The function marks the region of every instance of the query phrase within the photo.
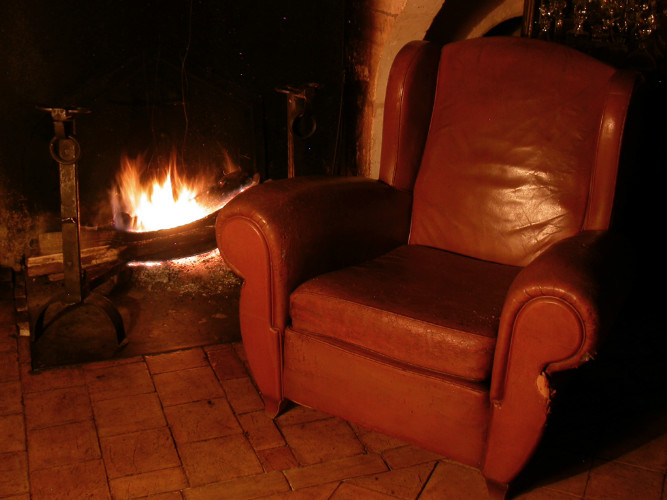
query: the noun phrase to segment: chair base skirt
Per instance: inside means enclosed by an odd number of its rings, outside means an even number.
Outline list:
[[[352,422],[368,429],[390,435],[464,464],[479,468],[481,464],[489,415],[488,390],[482,385],[454,379],[396,362],[367,351],[321,337],[286,329],[284,345],[283,394],[286,399],[317,409]]]

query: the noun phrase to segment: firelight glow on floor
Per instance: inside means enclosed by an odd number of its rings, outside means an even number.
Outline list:
[[[478,471],[443,459],[431,453],[311,409],[295,406],[273,421],[264,414],[261,400],[246,367],[241,343],[211,345],[170,352],[64,367],[36,373],[31,372],[29,337],[17,337],[11,282],[3,271],[0,290],[0,498],[28,500],[72,498],[119,499],[148,498],[165,500],[190,499],[475,499],[485,498],[485,485]],[[571,428],[554,429],[516,485],[515,499],[666,499],[667,441],[664,409],[656,409],[611,426],[599,426],[599,433],[588,433],[588,439],[567,439],[574,432]]]

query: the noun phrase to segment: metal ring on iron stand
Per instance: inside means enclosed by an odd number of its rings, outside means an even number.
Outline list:
[[[52,158],[59,164],[71,164],[77,162],[81,156],[81,148],[79,142],[71,135],[66,138],[61,138],[56,136],[52,138],[49,144],[49,152]],[[64,158],[59,151],[56,151],[56,143],[61,143],[59,146],[66,142],[72,144],[72,153],[71,158]]]

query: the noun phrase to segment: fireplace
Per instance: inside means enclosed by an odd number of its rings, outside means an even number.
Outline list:
[[[80,0],[60,7],[44,0],[29,0],[4,11],[0,27],[8,42],[0,49],[8,62],[5,80],[0,81],[1,99],[10,121],[3,122],[3,146],[0,150],[1,265],[21,271],[23,258],[60,227],[57,167],[47,148],[53,133],[50,117],[35,106],[83,106],[92,112],[77,119],[82,154],[80,162],[81,225],[102,229],[119,222],[110,209],[109,194],[123,157],[143,157],[150,163],[176,155],[188,176],[213,169],[221,177],[232,170],[263,181],[294,175],[323,174],[376,175],[384,84],[389,61],[405,41],[426,37],[443,42],[483,34],[502,25],[502,34],[514,34],[523,6],[523,0],[489,0],[471,5],[461,0],[328,1],[315,3],[287,1],[218,3],[174,0],[139,3],[128,0],[94,6]],[[233,313],[239,282],[224,271],[215,256],[206,258],[200,268],[180,262],[133,269],[134,283],[120,274],[107,284],[107,293],[130,294],[130,299],[116,296],[125,317],[130,309],[137,314],[165,291],[176,295],[171,302],[152,307],[157,332],[165,324],[212,325],[210,318],[229,321],[228,330],[235,330]],[[219,312],[198,319],[178,320],[179,312],[187,310],[198,293],[208,301],[210,293],[226,302],[209,305]],[[308,117],[294,115],[300,94],[307,95]],[[193,290],[191,285],[198,280],[205,289],[207,279],[218,284],[211,290]],[[192,294],[192,302],[177,300],[182,290]],[[55,281],[37,292],[45,301],[47,289],[59,284]],[[154,312],[165,305],[169,322]]]
[[[318,92],[312,102],[317,123],[316,133],[296,143],[297,175],[334,173],[339,132],[343,70],[343,41],[345,6],[332,0],[315,4],[291,2],[205,2],[191,1],[137,2],[125,0],[92,4],[78,0],[61,4],[39,0],[32,0],[2,9],[0,20],[4,73],[0,83],[0,99],[4,113],[0,154],[0,209],[22,219],[0,229],[3,238],[12,241],[2,246],[2,265],[18,268],[26,246],[41,233],[56,230],[59,211],[58,171],[46,148],[53,134],[51,119],[35,107],[81,106],[92,112],[78,119],[78,136],[83,152],[80,164],[81,219],[84,225],[105,225],[110,215],[104,206],[122,155],[145,155],[150,159],[170,155],[174,148],[189,170],[224,167],[227,162],[251,175],[258,173],[263,181],[287,176],[287,149],[286,96],[277,89],[314,83]]]
[[[130,342],[121,354],[107,318],[84,308],[58,321],[67,323],[56,336],[47,331],[33,346],[33,366],[57,364],[45,354],[59,351],[70,362],[90,361],[84,356],[93,352],[96,359],[176,349],[206,343],[230,342],[238,339],[237,307],[239,280],[225,268],[216,251],[193,258],[185,254],[172,255],[174,232],[148,235],[157,246],[148,245],[112,209],[111,196],[123,159],[143,158],[147,172],[174,162],[183,178],[209,177],[209,187],[204,196],[234,182],[245,188],[248,180],[263,182],[288,175],[287,104],[283,89],[308,85],[317,90],[308,103],[315,129],[293,141],[294,175],[334,173],[339,139],[343,59],[344,5],[333,0],[316,4],[289,2],[200,2],[194,1],[136,2],[125,0],[100,4],[80,1],[59,5],[43,0],[31,0],[2,10],[0,25],[5,73],[0,84],[4,115],[0,159],[1,263],[16,270],[17,293],[26,295],[28,320],[63,287],[58,269],[35,276],[26,274],[26,260],[50,245],[48,256],[58,249],[61,228],[58,165],[48,154],[54,127],[50,116],[37,107],[83,107],[91,112],[76,116],[76,136],[81,148],[78,170],[82,251],[100,247],[97,237],[115,231],[126,239],[122,251],[134,248],[133,262],[100,283],[96,290],[110,298],[122,317]],[[209,237],[192,251],[211,250],[214,212],[193,230]],[[138,329],[150,333],[142,338],[132,336]],[[86,269],[88,279],[97,263]],[[27,335],[24,316],[20,331]],[[173,256],[181,259],[157,263]]]

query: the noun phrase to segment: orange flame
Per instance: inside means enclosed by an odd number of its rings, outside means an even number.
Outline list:
[[[144,175],[148,166],[143,155],[133,159],[123,155],[121,159],[121,168],[116,178],[115,188],[111,194],[111,202],[115,226],[130,231],[152,231],[177,227],[202,218],[213,211],[195,198],[214,182],[211,176],[204,175],[194,181],[178,175],[176,154],[172,153],[166,168],[160,168],[161,174],[152,173],[147,180]]]

